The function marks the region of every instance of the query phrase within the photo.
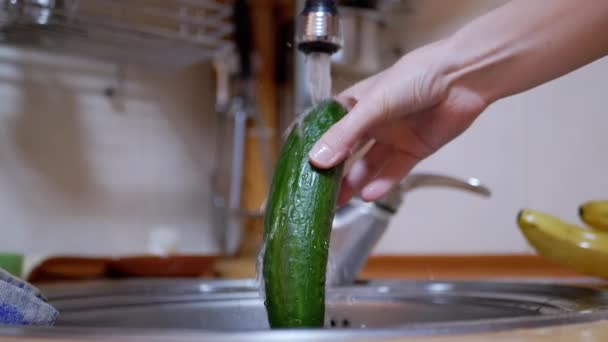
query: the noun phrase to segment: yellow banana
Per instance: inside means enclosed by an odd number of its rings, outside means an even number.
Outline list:
[[[601,230],[608,231],[608,201],[589,201],[579,206],[579,215],[582,221],[589,225],[591,227]]]
[[[520,229],[528,241],[536,250],[541,255],[558,264],[562,265],[582,274],[604,278],[608,278],[608,232],[588,229],[568,223],[548,214],[529,209],[524,209],[518,214],[517,222]]]

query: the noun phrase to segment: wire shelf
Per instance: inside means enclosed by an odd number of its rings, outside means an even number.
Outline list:
[[[172,67],[190,64],[210,59],[217,55],[231,50],[233,45],[229,38],[233,31],[232,16],[232,7],[229,1],[214,0],[0,0],[0,43],[55,52],[86,56],[124,64],[133,64],[157,67]]]

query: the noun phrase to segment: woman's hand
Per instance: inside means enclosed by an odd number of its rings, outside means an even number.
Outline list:
[[[462,133],[488,105],[499,99],[519,93],[559,77],[608,54],[608,0],[594,1],[553,0],[549,2],[522,0],[513,0],[466,25],[447,39],[414,51],[383,72],[356,84],[339,95],[338,99],[352,110],[326,133],[310,152],[311,163],[320,168],[331,167],[345,160],[362,144],[370,140],[375,143],[362,159],[355,162],[345,176],[340,199],[340,205],[360,190],[363,200],[376,200],[398,182],[420,161]]]
[[[420,161],[463,132],[485,108],[487,104],[479,95],[465,88],[450,85],[446,68],[437,57],[442,55],[443,43],[439,42],[408,54],[388,69],[356,84],[338,95],[338,100],[352,110],[329,130],[311,150],[310,155],[312,164],[321,168],[331,167],[343,161],[367,142],[372,140],[373,146],[362,158],[354,162],[344,177],[339,200],[340,206],[353,195],[360,192],[363,200],[375,200],[382,196],[404,177]]]

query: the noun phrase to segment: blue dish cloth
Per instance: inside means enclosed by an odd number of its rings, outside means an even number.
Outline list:
[[[23,325],[46,326],[53,325],[59,316],[58,312],[54,307],[47,303],[47,299],[37,288],[4,270],[0,268],[0,325]]]

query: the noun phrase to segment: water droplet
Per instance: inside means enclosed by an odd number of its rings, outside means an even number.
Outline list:
[[[390,292],[390,288],[387,286],[381,286],[377,288],[377,292],[380,293],[388,293]]]

